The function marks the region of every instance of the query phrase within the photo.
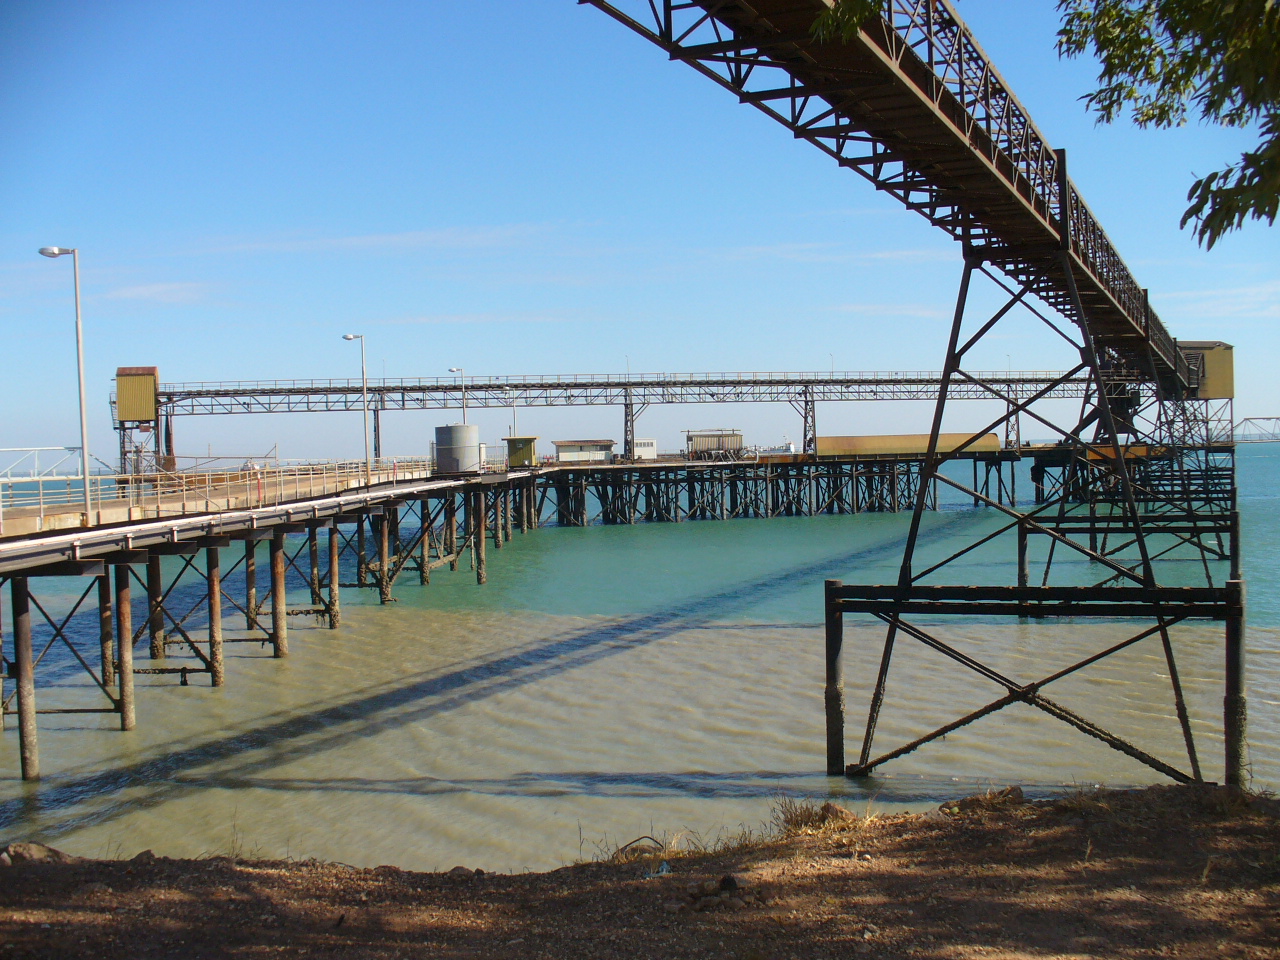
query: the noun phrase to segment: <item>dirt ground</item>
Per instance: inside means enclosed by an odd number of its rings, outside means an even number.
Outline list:
[[[66,861],[35,846],[11,845],[0,869],[0,958],[292,958],[731,958],[763,960],[869,957],[899,958],[1280,957],[1280,822],[1275,801],[1241,797],[1213,788],[1168,787],[1129,792],[1083,793],[1052,801],[1022,802],[1017,791],[961,800],[925,814],[859,818],[829,806],[785,802],[778,812],[778,836],[741,842],[716,853],[687,854],[641,842],[605,862],[576,865],[541,874],[499,875],[458,868],[446,874],[409,873],[390,865],[360,870],[333,863],[174,860],[143,854],[131,861]]]

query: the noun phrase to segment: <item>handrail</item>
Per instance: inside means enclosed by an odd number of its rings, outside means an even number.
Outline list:
[[[252,464],[237,467],[183,472],[161,470],[142,474],[96,474],[90,476],[90,516],[83,514],[83,487],[80,475],[0,476],[0,536],[14,535],[15,521],[24,521],[38,531],[47,529],[46,524],[91,526],[104,521],[104,511],[123,511],[129,520],[137,515],[161,517],[224,510],[234,501],[249,506],[271,505],[366,485],[366,464],[364,460],[299,461],[268,469]],[[370,464],[374,483],[431,476],[431,463],[427,458],[382,458]]]

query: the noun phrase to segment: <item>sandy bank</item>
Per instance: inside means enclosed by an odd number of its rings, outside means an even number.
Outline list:
[[[580,864],[541,874],[411,873],[389,866],[365,870],[321,862],[253,862],[221,857],[193,861],[143,857],[129,861],[19,862],[0,868],[0,957],[170,957],[447,958],[458,957],[817,958],[854,956],[943,958],[1158,957],[1280,957],[1280,825],[1272,800],[1244,800],[1210,788],[1152,788],[1141,791],[1079,794],[1047,803],[981,797],[926,814],[822,819],[813,805],[791,808],[781,834],[712,853],[685,853],[638,844],[610,862]]]

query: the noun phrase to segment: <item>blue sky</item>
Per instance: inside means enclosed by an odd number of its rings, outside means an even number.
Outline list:
[[[960,264],[957,245],[785,131],[595,10],[567,0],[425,3],[37,2],[11,0],[0,8],[0,338],[5,356],[0,447],[77,442],[70,261],[37,257],[39,245],[80,246],[93,448],[115,450],[105,403],[117,365],[157,364],[165,381],[351,376],[359,373],[358,348],[339,339],[347,331],[367,334],[371,376],[441,376],[453,365],[478,375],[634,371],[938,369]],[[1095,126],[1077,98],[1091,88],[1094,64],[1059,61],[1053,49],[1057,17],[1051,0],[1021,3],[961,0],[959,10],[1052,144],[1069,148],[1072,175],[1175,336],[1237,344],[1237,417],[1280,414],[1280,383],[1271,371],[1280,316],[1280,231],[1253,224],[1206,253],[1177,225],[1192,178],[1223,164],[1252,142],[1248,133],[1192,126],[1164,132]],[[178,424],[178,453],[257,454],[276,442],[288,457],[360,455],[358,416],[187,418]],[[757,443],[799,436],[798,417],[783,407],[651,408],[638,431],[673,449],[683,428],[739,426]],[[821,433],[890,432],[927,427],[924,405],[827,405],[819,410]],[[1068,363],[1027,321],[1011,325],[986,347],[978,366],[1052,370]],[[616,410],[522,410],[520,428],[548,439],[582,434],[621,436]],[[386,451],[420,453],[443,413],[388,415]],[[503,412],[477,414],[488,441],[507,431]]]

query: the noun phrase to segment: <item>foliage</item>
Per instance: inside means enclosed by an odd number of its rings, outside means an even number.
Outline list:
[[[826,42],[839,38],[847,42],[853,38],[868,19],[878,13],[883,3],[876,0],[837,0],[832,7],[818,17],[813,26],[813,34],[818,40]]]
[[[1259,126],[1260,143],[1235,163],[1198,179],[1187,194],[1190,204],[1182,219],[1182,226],[1194,219],[1197,239],[1208,247],[1249,218],[1275,221],[1280,195],[1280,5],[1274,0],[1058,0],[1064,15],[1058,45],[1061,53],[1074,57],[1090,51],[1100,60],[1099,88],[1084,98],[1103,122],[1111,122],[1129,107],[1136,125],[1166,128],[1185,124],[1189,112],[1195,111],[1203,121],[1236,127]]]

